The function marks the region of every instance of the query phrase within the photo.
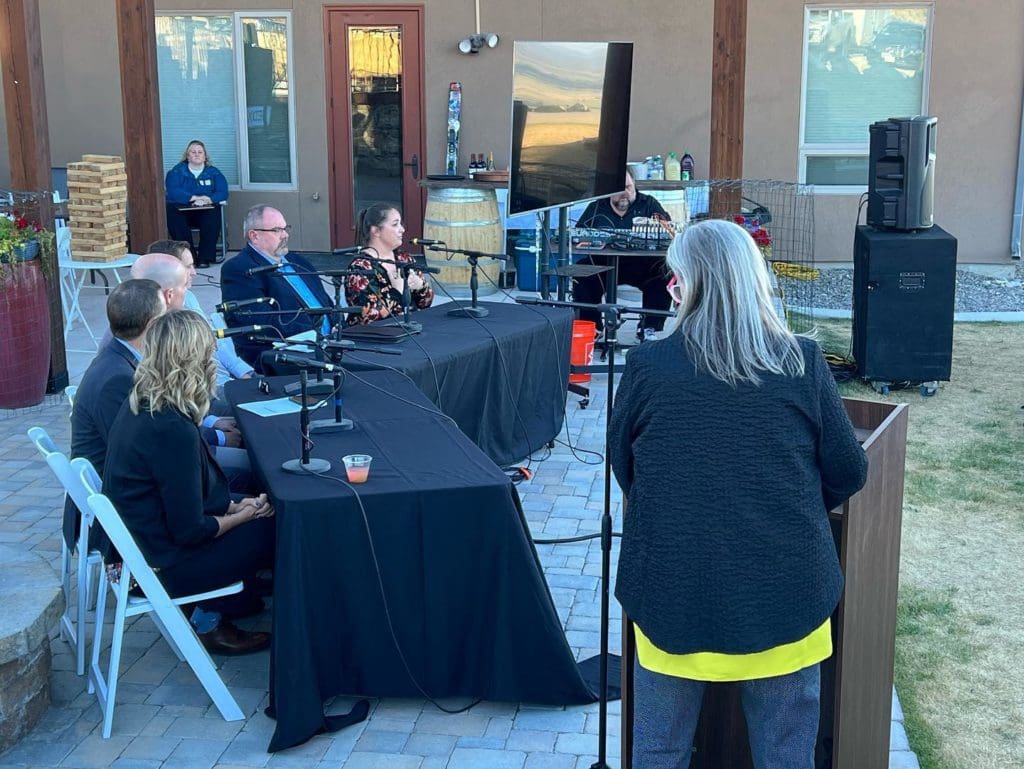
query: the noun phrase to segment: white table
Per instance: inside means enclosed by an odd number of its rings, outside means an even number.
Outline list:
[[[119,270],[130,269],[140,255],[128,254],[120,259],[101,262],[77,260],[67,256],[67,251],[62,251],[59,259],[61,293],[64,310],[64,336],[66,342],[76,320],[80,321],[92,342],[92,349],[74,349],[68,348],[68,352],[94,352],[98,350],[100,337],[96,336],[86,320],[80,304],[80,294],[83,289],[109,289],[109,284],[93,285],[86,282],[91,271],[111,271],[116,285],[123,282]]]

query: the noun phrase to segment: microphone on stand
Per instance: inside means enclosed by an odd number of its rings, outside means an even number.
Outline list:
[[[325,473],[331,469],[331,463],[325,460],[310,457],[312,442],[309,437],[309,408],[306,401],[308,378],[307,368],[300,368],[301,403],[300,408],[300,428],[301,450],[300,458],[288,460],[282,463],[282,469],[286,472],[294,474],[304,474],[308,473],[319,474]],[[274,360],[278,362],[288,362],[296,365],[309,366],[317,362],[284,354],[277,354]],[[323,367],[331,364],[318,364]]]
[[[278,263],[276,264],[268,264],[251,268],[247,271],[247,275],[252,276],[261,273],[278,270],[282,265]]]
[[[340,369],[340,366],[312,359],[302,356],[285,353],[276,353],[273,358],[275,363],[279,363],[290,364],[302,369],[307,369],[311,368],[327,372],[333,372]]]
[[[353,246],[340,248],[331,250],[332,255],[346,255],[360,252],[364,247],[356,245],[358,246]]]
[[[250,325],[246,326],[234,327],[213,330],[217,339],[222,339],[238,335],[244,335],[261,332],[272,327],[257,325]]]
[[[225,313],[234,311],[240,308],[256,304],[268,303],[276,306],[277,302],[273,297],[260,297],[238,301],[227,301],[216,305],[215,308],[217,312]]]
[[[445,241],[433,239],[419,238],[412,238],[411,241],[412,245],[421,246],[446,245]]]

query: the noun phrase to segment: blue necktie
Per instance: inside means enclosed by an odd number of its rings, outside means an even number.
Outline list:
[[[296,274],[293,266],[289,263],[285,263],[281,268],[281,272],[298,296],[303,305],[307,308],[312,309],[322,308],[323,306],[318,300],[310,288],[305,282],[300,275]],[[330,335],[331,326],[331,322],[328,316],[322,316],[322,333],[326,336]]]

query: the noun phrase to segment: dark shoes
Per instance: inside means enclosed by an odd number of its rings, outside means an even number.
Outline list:
[[[222,619],[216,628],[209,632],[198,635],[206,650],[212,654],[235,656],[253,653],[269,648],[271,637],[270,633],[242,630],[229,621]]]

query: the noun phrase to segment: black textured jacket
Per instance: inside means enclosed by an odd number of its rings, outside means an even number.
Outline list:
[[[799,339],[806,360],[804,377],[764,375],[760,386],[742,385],[735,388],[696,370],[679,333],[632,350],[616,397],[609,438],[613,469],[627,500],[615,593],[627,613],[659,649],[678,654],[696,652],[751,653],[805,637],[831,614],[841,596],[843,580],[826,513],[861,488],[866,479],[867,461],[844,410],[835,384],[819,348],[812,340]]]

